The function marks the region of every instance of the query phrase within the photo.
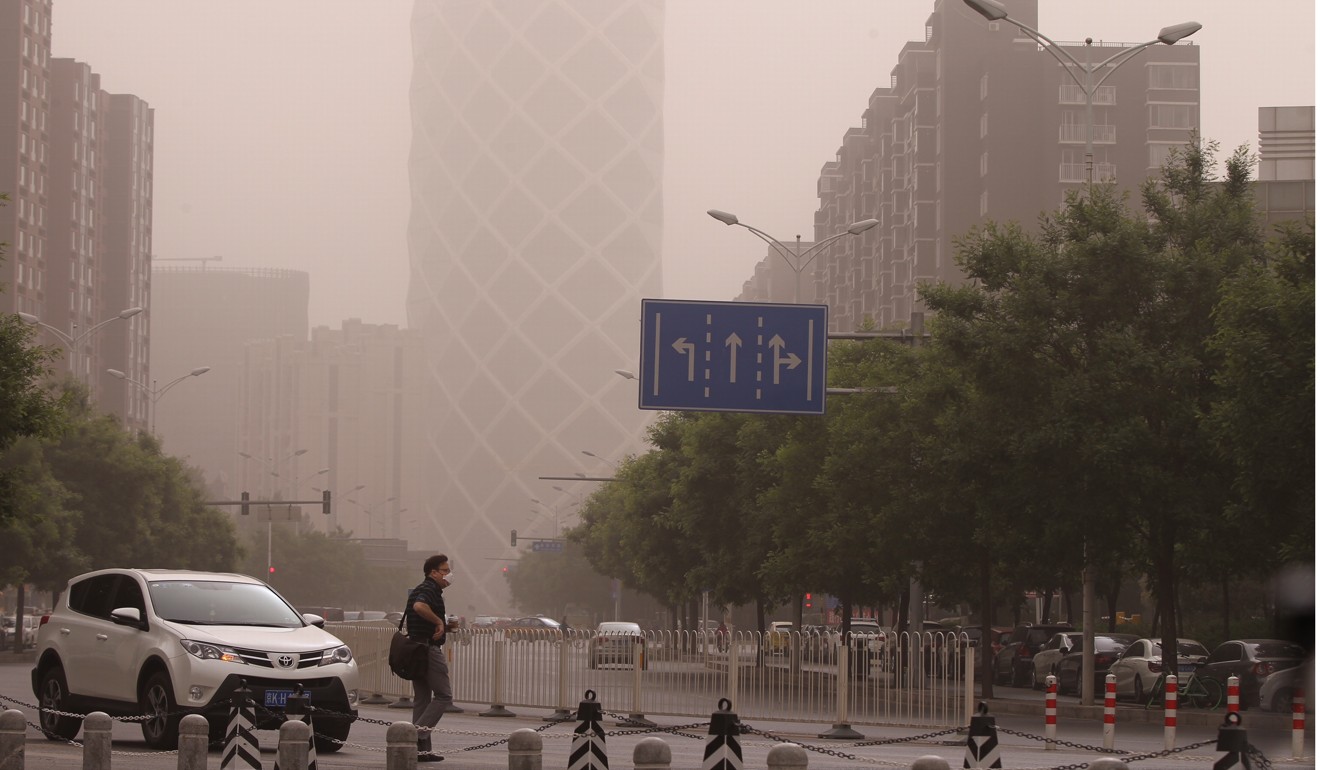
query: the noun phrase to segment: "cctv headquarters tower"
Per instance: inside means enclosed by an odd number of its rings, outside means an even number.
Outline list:
[[[426,431],[427,509],[404,520],[411,546],[449,554],[459,578],[445,595],[454,614],[494,613],[512,609],[502,570],[516,570],[519,551],[531,550],[523,540],[511,547],[510,529],[525,537],[550,539],[575,521],[576,508],[600,483],[577,477],[610,477],[613,463],[640,449],[648,418],[636,408],[636,387],[613,372],[637,367],[641,298],[661,296],[663,0],[416,0],[412,22],[413,39],[409,321],[424,340],[427,386]],[[523,608],[560,617],[567,607]]]

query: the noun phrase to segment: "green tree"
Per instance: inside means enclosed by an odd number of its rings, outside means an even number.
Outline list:
[[[514,604],[522,612],[529,614],[540,614],[562,620],[575,611],[607,616],[613,604],[608,577],[595,570],[576,545],[570,544],[565,551],[557,553],[524,551],[517,562],[509,567],[506,577]]]

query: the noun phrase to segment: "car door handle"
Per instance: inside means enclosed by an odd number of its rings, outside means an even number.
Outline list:
[[[59,631],[60,634],[66,636],[70,634],[71,630],[68,628],[60,628]]]
[[[104,641],[108,640],[108,635],[98,633],[95,638],[99,641]]]

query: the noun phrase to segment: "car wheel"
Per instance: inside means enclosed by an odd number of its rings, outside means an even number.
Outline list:
[[[1133,684],[1134,699],[1136,703],[1141,704],[1146,696],[1142,684],[1141,679],[1139,675],[1134,675],[1134,686]]]
[[[1014,663],[1010,670],[1010,686],[1017,687],[1022,687],[1026,686],[1026,677],[1023,673],[1022,668]]]
[[[42,674],[38,685],[39,695],[39,719],[42,731],[48,739],[70,741],[78,734],[82,721],[81,717],[71,717],[51,712],[68,712],[70,697],[64,672],[61,666],[52,666]]]
[[[1030,682],[1030,686],[1032,690],[1039,690],[1043,688],[1043,683],[1039,680],[1035,666],[1033,664],[1031,669]]]
[[[348,720],[341,720],[337,719],[332,721],[328,720],[321,722],[313,721],[314,737],[315,748],[318,753],[331,753],[338,752],[343,747],[343,743],[348,738],[352,722]]]
[[[1274,695],[1270,705],[1270,710],[1279,713],[1290,713],[1292,709],[1293,695],[1291,689],[1287,688],[1280,688]]]
[[[139,704],[141,714],[147,717],[141,724],[144,741],[150,748],[160,750],[174,750],[178,745],[180,717],[173,695],[172,683],[167,673],[158,671],[150,676],[144,685],[140,695]]]

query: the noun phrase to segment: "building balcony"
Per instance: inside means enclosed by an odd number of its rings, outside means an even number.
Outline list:
[[[1084,183],[1086,179],[1086,163],[1061,163],[1059,167],[1059,182],[1064,183]],[[1116,164],[1110,163],[1094,163],[1094,182],[1113,182],[1116,178]]]
[[[1086,95],[1084,89],[1074,84],[1061,84],[1059,94],[1059,104],[1077,104],[1084,105],[1086,101]],[[1101,86],[1096,89],[1092,103],[1096,105],[1116,105],[1116,86]]]
[[[1064,124],[1059,126],[1059,143],[1084,144],[1086,140],[1086,129],[1084,125],[1070,124]],[[1094,125],[1093,130],[1093,144],[1116,144],[1116,125]]]

